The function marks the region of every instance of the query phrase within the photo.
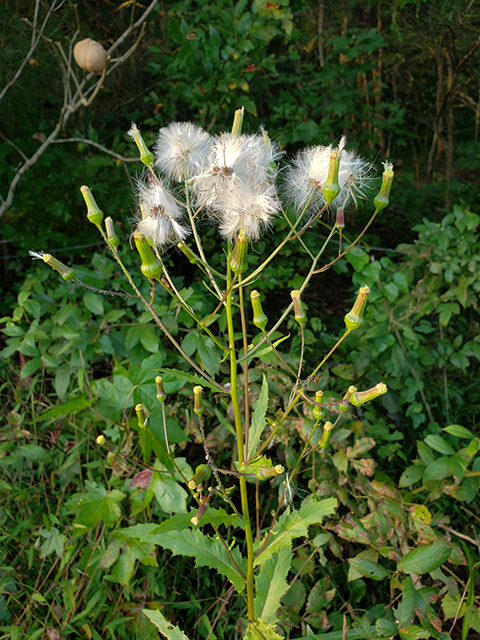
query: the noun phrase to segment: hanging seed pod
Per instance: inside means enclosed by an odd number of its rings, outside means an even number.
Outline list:
[[[107,56],[103,46],[99,43],[89,38],[86,38],[75,45],[73,53],[75,60],[80,67],[85,70],[97,74],[102,72],[106,66],[107,62]]]

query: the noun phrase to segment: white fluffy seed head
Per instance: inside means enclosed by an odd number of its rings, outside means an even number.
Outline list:
[[[138,183],[138,197],[139,211],[136,218],[136,225],[134,231],[139,231],[158,248],[184,240],[189,233],[188,229],[181,224],[183,213],[172,196],[163,186],[160,181],[145,182],[141,179]]]
[[[287,171],[285,190],[289,199],[295,206],[297,213],[301,213],[305,207],[314,214],[322,209],[325,205],[325,199],[322,192],[322,187],[327,181],[330,158],[333,145],[311,147],[300,151],[294,159]],[[341,191],[331,203],[328,208],[335,212],[338,207],[346,208],[353,201],[356,207],[359,199],[366,199],[366,192],[370,187],[372,165],[364,160],[353,151],[345,151],[346,138],[342,137],[338,146],[341,152],[338,179]]]
[[[199,127],[190,123],[181,123],[175,122],[161,129],[154,147],[156,164],[167,177],[178,182],[191,178],[197,174],[210,150],[211,138],[209,134]]]

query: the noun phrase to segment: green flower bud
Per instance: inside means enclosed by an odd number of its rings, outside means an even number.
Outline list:
[[[166,398],[166,394],[163,387],[163,380],[161,376],[156,376],[155,381],[157,388],[157,398],[162,404],[164,403]]]
[[[199,386],[195,386],[193,390],[194,394],[194,411],[199,417],[204,413],[203,392],[203,387]]]
[[[195,264],[196,265],[201,263],[201,261],[199,257],[192,251],[188,245],[187,245],[182,241],[180,241],[177,245],[177,246],[184,254],[187,258],[191,264]]]
[[[161,260],[154,254],[150,245],[144,235],[141,232],[137,231],[133,235],[134,241],[142,262],[141,267],[141,271],[144,276],[151,280],[155,280],[160,281],[163,269]]]
[[[325,411],[323,407],[317,405],[322,403],[324,392],[321,390],[318,391],[316,391],[315,398],[315,402],[319,404],[314,405],[313,412],[312,412],[314,417],[317,422],[321,420],[325,415]]]
[[[393,164],[389,162],[384,162],[384,169],[381,187],[379,192],[375,198],[374,197],[375,214],[385,208],[389,203],[389,197],[393,181],[394,175],[393,168]]]
[[[253,320],[254,325],[263,332],[264,332],[268,321],[267,317],[264,313],[261,305],[260,294],[255,290],[251,292],[251,301],[254,315]]]
[[[67,266],[63,263],[54,257],[50,254],[46,253],[41,253],[29,252],[35,258],[41,258],[47,264],[61,275],[64,280],[70,281],[76,279],[76,275],[74,269]]]
[[[241,274],[247,269],[248,265],[247,259],[248,247],[248,236],[242,229],[238,236],[236,244],[234,249],[230,257],[230,266],[233,272],[237,274]]]
[[[344,213],[344,209],[343,207],[339,207],[337,208],[336,217],[336,223],[335,225],[338,230],[343,230],[345,227]]]
[[[244,107],[242,107],[242,108],[235,111],[234,116],[234,120],[232,128],[232,135],[237,136],[239,136],[241,133],[243,123],[244,113]]]
[[[148,420],[148,416],[144,407],[143,404],[137,404],[135,407],[135,411],[137,415],[139,429],[143,429],[146,427]]]
[[[319,442],[318,443],[319,448],[325,448],[328,446],[330,439],[331,433],[333,429],[333,425],[331,422],[327,421],[324,426],[324,430],[321,438]]]
[[[350,332],[359,327],[363,322],[363,316],[370,291],[368,285],[360,288],[355,302],[350,312],[344,318],[347,331]]]
[[[85,202],[87,206],[87,217],[89,221],[99,227],[102,223],[104,214],[103,213],[98,206],[95,200],[91,191],[88,186],[82,186],[80,190],[84,198]]]
[[[302,304],[300,296],[300,291],[295,290],[291,292],[291,297],[293,302],[294,308],[295,320],[303,327],[306,323],[306,316]]]
[[[197,487],[198,485],[209,480],[211,476],[211,469],[207,464],[202,464],[197,467],[195,473],[192,479],[188,482],[188,486],[193,492]]]
[[[133,123],[128,133],[132,138],[139,150],[140,154],[140,159],[144,164],[150,168],[152,167],[154,159],[154,154],[149,150],[142,137],[136,125]]]
[[[208,504],[207,499],[206,497],[205,499],[203,499],[197,511],[193,517],[191,519],[192,525],[197,526],[208,508]]]
[[[338,180],[339,167],[340,163],[341,153],[340,149],[336,149],[331,152],[328,173],[327,180],[321,189],[327,205],[329,205],[340,192],[341,190]]]
[[[354,386],[350,386],[339,405],[339,408],[340,412],[344,412],[348,409],[352,394],[356,392],[357,388]]]
[[[276,476],[284,473],[284,467],[281,465],[277,465],[273,467],[262,467],[257,470],[255,474],[258,479],[262,480]]]
[[[116,463],[116,459],[117,457],[115,453],[111,451],[108,451],[107,456],[107,462],[110,467],[114,467]]]
[[[117,248],[119,245],[119,240],[115,232],[114,225],[113,221],[111,217],[107,217],[105,220],[105,225],[107,237],[109,244],[112,248]]]
[[[386,393],[388,390],[387,386],[383,383],[379,383],[370,389],[362,392],[355,392],[350,399],[351,404],[358,407],[375,398]]]

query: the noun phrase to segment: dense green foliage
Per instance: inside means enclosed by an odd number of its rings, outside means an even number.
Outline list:
[[[390,393],[363,408],[349,409],[328,450],[302,461],[292,488],[292,514],[301,514],[303,498],[338,499],[338,510],[293,543],[289,590],[281,601],[279,629],[286,637],[340,639],[347,624],[346,638],[474,638],[480,633],[478,528],[480,481],[479,395],[480,341],[478,309],[479,276],[478,143],[479,13],[475,3],[402,1],[393,3],[305,1],[196,3],[187,1],[156,4],[135,53],[107,77],[94,103],[73,113],[59,137],[25,173],[0,223],[5,257],[1,371],[4,421],[0,429],[0,617],[5,638],[73,637],[139,639],[156,637],[157,629],[140,611],[160,612],[192,638],[241,638],[246,611],[227,574],[166,550],[177,544],[193,544],[187,525],[195,507],[164,451],[163,423],[151,372],[184,367],[180,355],[172,350],[138,302],[77,288],[26,255],[28,249],[69,249],[58,257],[76,264],[77,277],[94,288],[126,291],[120,270],[103,248],[82,246],[97,243],[85,218],[78,186],[89,183],[122,235],[121,259],[134,270],[137,261],[128,246],[134,173],[141,171],[125,133],[133,119],[153,131],[172,120],[191,120],[214,132],[228,125],[233,110],[243,104],[247,131],[261,123],[291,151],[301,144],[326,144],[344,133],[360,152],[394,159],[398,180],[389,206],[359,244],[306,292],[305,366],[312,368],[338,338],[344,315],[358,286],[370,285],[372,292],[363,327],[340,348],[316,384],[334,408],[350,383],[364,389],[384,379]],[[55,40],[67,49],[76,30],[109,46],[143,10],[134,3],[67,3],[49,19],[47,36],[0,103],[0,192],[3,198],[24,159],[33,155],[57,123],[62,103],[63,79]],[[205,456],[192,411],[191,383],[164,372],[170,442],[178,445],[176,463],[188,478]],[[153,306],[190,357],[212,375],[224,376],[228,367],[190,317],[161,289]],[[0,89],[11,79],[30,46],[34,4],[8,1],[1,6]],[[269,318],[285,308],[307,267],[305,254],[288,248],[279,264],[267,267],[255,287],[263,293]],[[234,439],[230,404],[212,392],[206,398],[209,449],[219,467],[229,467]],[[270,416],[288,401],[289,379],[272,351],[254,360],[248,379],[253,397],[261,398],[264,373],[268,374]],[[200,318],[212,312],[201,280],[184,257],[173,251],[167,261],[177,289]],[[274,456],[290,469],[310,436],[315,421],[307,408],[279,430]],[[277,479],[256,499],[253,482],[248,490],[259,528],[286,487]],[[275,338],[292,335],[278,346],[287,364],[295,363],[300,343],[293,317],[280,328]],[[285,232],[285,221],[248,256],[252,269]],[[290,559],[278,552],[267,567],[284,584]],[[149,409],[153,436],[139,430],[134,408],[139,402]],[[361,212],[347,218],[347,237],[366,222]],[[318,225],[303,238],[309,248],[317,247],[323,229]],[[207,249],[217,246],[215,230],[205,228]],[[181,537],[168,541],[169,527],[172,520]],[[89,140],[117,153],[117,158],[89,145]],[[216,509],[219,522],[235,524]],[[108,441],[100,447],[95,440],[102,432]],[[268,592],[268,580],[260,574],[260,586]],[[327,259],[335,260],[338,249],[333,245]]]

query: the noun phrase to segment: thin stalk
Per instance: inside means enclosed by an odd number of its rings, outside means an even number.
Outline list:
[[[304,329],[303,325],[300,325],[301,333],[301,350],[297,376],[296,377],[296,382],[293,390],[290,397],[294,397],[296,393],[300,379],[301,372],[303,367],[303,362],[305,346],[305,336]]]
[[[243,365],[244,373],[244,405],[245,427],[245,455],[247,454],[248,448],[248,435],[250,423],[249,398],[248,362],[246,358]],[[241,320],[244,355],[247,355],[248,351],[248,344],[246,323],[244,301],[244,291],[243,286],[240,286],[239,290],[240,312]],[[239,275],[239,285],[241,285],[241,275]],[[243,457],[242,464],[243,464],[247,461]]]
[[[227,290],[229,290],[225,303],[226,307],[228,333],[230,350],[231,390],[231,394],[234,416],[239,465],[240,469],[245,458],[245,453],[243,431],[239,401],[237,383],[237,364],[234,337],[233,312],[232,302],[231,275],[230,265],[227,268]],[[247,573],[246,584],[248,620],[253,621],[255,617],[254,612],[254,562],[253,539],[249,511],[246,480],[245,476],[240,476],[239,480],[241,499],[242,511],[245,522],[245,536],[247,552]]]

